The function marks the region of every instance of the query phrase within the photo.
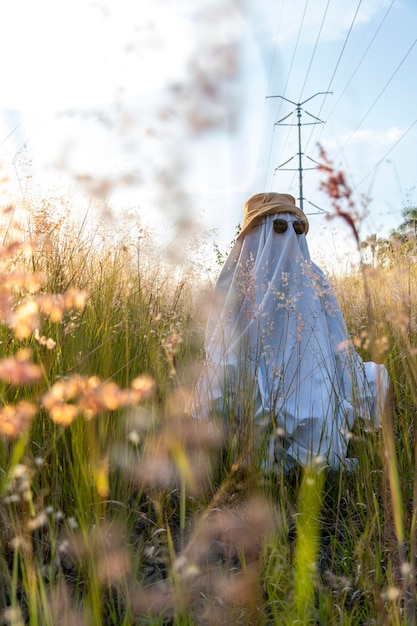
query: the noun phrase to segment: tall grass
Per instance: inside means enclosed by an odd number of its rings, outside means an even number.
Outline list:
[[[233,457],[233,448],[217,425],[193,422],[187,414],[188,396],[201,360],[203,326],[199,293],[206,288],[195,270],[173,271],[153,249],[151,236],[97,245],[86,230],[56,224],[47,210],[31,228],[31,246],[26,229],[16,239],[4,241],[1,253],[1,295],[0,429],[3,434],[0,444],[0,606],[3,623],[39,625],[160,624],[413,624],[415,619],[415,575],[417,491],[415,433],[417,401],[416,339],[417,273],[412,263],[332,279],[349,328],[362,358],[386,362],[392,385],[391,405],[377,431],[359,424],[351,434],[351,453],[359,462],[353,473],[309,474],[295,469],[290,475],[265,473],[259,460],[243,454],[244,463]]]

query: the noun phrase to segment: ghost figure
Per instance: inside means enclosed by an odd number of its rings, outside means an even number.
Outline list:
[[[286,468],[299,464],[305,467],[316,462],[324,463],[334,469],[350,466],[347,454],[349,435],[356,418],[361,418],[377,426],[388,388],[388,375],[384,366],[373,363],[364,363],[355,351],[337,300],[324,274],[310,259],[306,238],[309,226],[307,217],[295,204],[295,199],[287,194],[267,193],[252,196],[245,205],[243,226],[217,281],[205,336],[205,362],[195,389],[192,413],[195,418],[205,419],[218,415],[232,429],[249,420],[266,443],[267,464],[283,461]]]

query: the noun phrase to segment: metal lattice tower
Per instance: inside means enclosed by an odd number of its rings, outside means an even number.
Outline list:
[[[302,152],[301,147],[301,126],[321,124],[326,122],[306,111],[301,108],[305,103],[319,95],[325,95],[333,92],[319,92],[301,102],[297,103],[279,95],[275,96],[267,96],[267,98],[280,98],[292,104],[296,107],[297,119],[297,124],[285,123],[285,120],[289,118],[295,112],[293,111],[280,120],[275,122],[274,126],[298,126],[298,152],[285,162],[275,168],[275,171],[279,170],[288,171],[298,171],[299,177],[299,208],[304,211],[303,205],[305,199],[303,195],[303,171],[308,170],[317,169],[317,167],[303,167],[303,156],[317,165],[321,165],[318,162]],[[284,166],[294,159],[294,158],[298,156],[298,168],[285,168]],[[315,121],[301,123],[302,111],[315,120]],[[318,210],[318,213],[324,213],[325,211],[308,200],[307,201]]]

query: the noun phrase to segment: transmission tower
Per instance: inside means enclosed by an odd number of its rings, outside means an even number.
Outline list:
[[[319,95],[331,94],[333,92],[319,92],[301,102],[296,103],[280,95],[272,96],[267,96],[267,98],[280,98],[294,105],[296,109],[275,123],[274,126],[298,126],[298,152],[285,162],[275,168],[275,173],[277,170],[288,171],[298,171],[299,177],[299,208],[304,211],[303,205],[305,199],[303,195],[303,171],[308,170],[317,169],[317,165],[321,165],[319,163],[309,156],[303,153],[301,149],[301,126],[321,124],[326,122],[306,111],[301,108],[305,103]],[[298,156],[298,168],[285,168],[284,166]],[[285,120],[292,116],[296,110],[297,116],[297,124],[285,123]],[[312,162],[316,163],[316,167],[303,167],[303,156]],[[315,121],[301,123],[302,111],[315,120]],[[317,209],[317,213],[324,213],[325,211],[313,203],[308,200],[306,201]]]

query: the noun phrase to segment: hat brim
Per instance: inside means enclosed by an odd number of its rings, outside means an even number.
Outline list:
[[[248,216],[241,229],[237,237],[239,239],[246,235],[248,231],[257,226],[261,222],[263,217],[270,215],[287,213],[295,215],[299,219],[306,223],[305,234],[307,234],[309,227],[309,223],[307,218],[303,211],[297,207],[289,205],[285,206],[281,205],[280,206],[274,205],[276,206],[263,207],[261,211],[257,212],[252,215]]]

